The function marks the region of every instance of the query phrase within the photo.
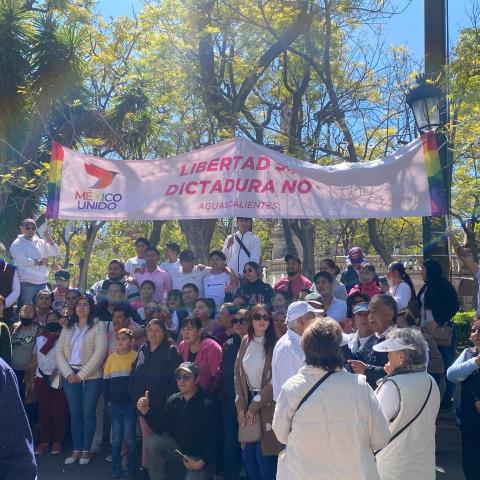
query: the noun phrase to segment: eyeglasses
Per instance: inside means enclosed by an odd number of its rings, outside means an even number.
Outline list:
[[[35,230],[38,228],[35,226],[25,226],[24,229],[27,230]]]
[[[254,314],[253,316],[252,314],[252,319],[258,321],[262,320],[266,321],[270,321],[272,320],[272,316],[269,314],[263,314],[265,315],[258,314]]]
[[[243,317],[237,318],[236,317],[232,319],[232,324],[236,324],[238,323],[242,325],[248,323],[248,319],[245,317]]]
[[[177,374],[175,375],[176,381],[188,381],[192,379],[193,375],[189,373],[185,373],[187,374]]]

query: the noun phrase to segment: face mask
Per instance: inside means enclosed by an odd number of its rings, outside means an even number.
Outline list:
[[[46,331],[50,332],[51,333],[55,333],[61,330],[62,328],[62,327],[59,323],[53,322],[49,322],[51,323],[47,323],[45,327]]]
[[[29,318],[20,318],[21,324],[24,326],[28,326],[32,324],[33,323],[33,319]]]
[[[365,260],[361,257],[357,258],[353,258],[353,259],[351,258],[350,260],[352,264],[357,264],[355,265],[362,264],[364,261]]]

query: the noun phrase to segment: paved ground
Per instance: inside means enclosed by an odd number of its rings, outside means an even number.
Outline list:
[[[461,458],[460,437],[458,429],[454,423],[453,415],[440,415],[437,425],[437,480],[464,480],[461,465]],[[104,458],[108,452],[95,456],[90,465],[81,467],[77,464],[67,466],[63,465],[63,461],[66,455],[54,457],[50,455],[38,457],[39,471],[38,480],[104,480],[110,477],[110,470],[111,464],[105,461]]]

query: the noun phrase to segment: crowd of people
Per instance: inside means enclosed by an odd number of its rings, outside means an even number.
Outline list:
[[[20,234],[10,248],[12,264],[0,253],[0,403],[2,399],[3,378],[17,384],[19,398],[23,404],[26,427],[13,430],[0,444],[0,456],[16,434],[24,438],[14,456],[28,459],[28,427],[33,433],[35,455],[60,455],[67,444],[73,447],[63,463],[85,465],[108,443],[111,449],[112,478],[131,478],[207,480],[212,478],[263,480],[353,479],[435,479],[435,422],[440,405],[450,407],[455,383],[462,383],[462,428],[464,469],[467,480],[473,480],[480,422],[480,319],[472,325],[473,348],[467,349],[455,360],[455,328],[451,319],[460,307],[456,293],[435,260],[425,260],[422,271],[424,285],[418,294],[402,262],[390,264],[382,279],[359,246],[349,251],[343,272],[333,259],[325,258],[312,280],[302,275],[302,260],[293,254],[285,255],[285,274],[273,286],[263,281],[260,265],[260,240],[252,231],[252,219],[237,218],[237,232],[226,238],[223,249],[210,252],[208,266],[196,264],[193,253],[169,242],[162,253],[143,238],[135,240],[135,258],[110,260],[106,277],[96,282],[86,294],[70,286],[69,271],[57,270],[48,283],[48,257],[59,255],[58,248],[48,232],[40,239],[34,219],[23,220]],[[14,462],[0,460],[5,479],[14,478]]]

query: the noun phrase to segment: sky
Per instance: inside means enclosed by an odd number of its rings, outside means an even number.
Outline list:
[[[423,57],[423,22],[424,0],[412,0],[406,9],[401,14],[395,15],[382,27],[384,31],[386,44],[394,46],[402,44],[407,46],[413,52],[414,56],[417,61],[422,61]],[[458,38],[459,31],[469,25],[468,13],[470,10],[471,0],[449,0],[448,22],[449,28],[449,46],[450,50],[453,48]],[[100,13],[105,17],[113,17],[121,15],[131,15],[134,10],[138,12],[141,8],[142,4],[142,0],[98,0],[97,7]],[[395,4],[400,7],[408,4],[408,0],[394,0]]]

